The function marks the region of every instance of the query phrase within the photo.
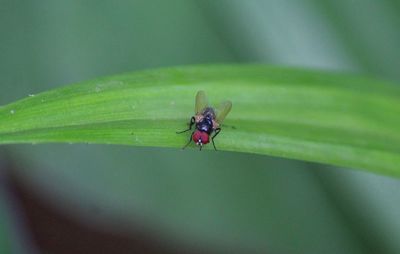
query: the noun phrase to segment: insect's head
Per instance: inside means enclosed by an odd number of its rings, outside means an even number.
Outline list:
[[[201,146],[205,144],[209,143],[209,135],[205,132],[197,130],[196,130],[193,135],[192,138],[193,140],[196,144]]]

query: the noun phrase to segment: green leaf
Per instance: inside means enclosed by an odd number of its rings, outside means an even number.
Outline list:
[[[198,90],[205,90],[212,105],[218,105],[221,101],[229,99],[233,104],[232,110],[225,120],[222,132],[215,140],[219,150],[257,153],[369,170],[378,173],[400,176],[400,88],[390,83],[358,76],[307,70],[256,65],[212,65],[162,69],[138,72],[97,79],[56,89],[23,99],[0,108],[0,144],[57,142],[117,144],[182,148],[189,138],[190,132],[177,136],[176,131],[185,129],[194,111],[194,98]]]

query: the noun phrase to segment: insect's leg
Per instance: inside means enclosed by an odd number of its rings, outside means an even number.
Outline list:
[[[202,148],[202,143],[200,143],[199,149],[201,152]]]
[[[220,133],[221,129],[222,128],[217,128],[216,127],[215,132],[212,137],[212,142],[215,150],[217,150],[214,142],[214,138]]]
[[[176,133],[176,134],[180,134],[191,130],[195,122],[195,117],[192,117],[189,124],[189,128],[185,130],[177,132]]]
[[[187,143],[182,149],[184,149],[191,143],[193,134],[195,133],[193,131],[189,138],[189,141]]]

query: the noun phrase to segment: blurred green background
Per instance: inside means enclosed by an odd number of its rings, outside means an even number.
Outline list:
[[[97,145],[63,145],[18,145],[1,147],[0,172],[6,170],[6,164],[14,165],[13,172],[30,190],[54,205],[60,212],[94,228],[127,234],[138,229],[177,246],[189,246],[192,250],[220,253],[400,253],[400,184],[398,180],[363,172],[265,156],[222,152],[149,148]],[[97,1],[22,1],[0,0],[0,105],[52,88],[101,76],[155,67],[206,63],[251,62],[354,72],[396,81],[400,81],[400,2],[396,0],[330,0],[272,1],[241,0]],[[0,188],[0,252],[32,253],[44,251],[31,239],[29,227],[23,227],[23,211],[18,211],[6,188]]]

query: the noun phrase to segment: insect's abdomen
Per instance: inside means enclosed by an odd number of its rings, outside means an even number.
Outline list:
[[[206,108],[205,108],[202,114],[205,118],[211,118],[211,120],[214,120],[215,118],[215,112],[213,108],[209,107],[208,107]]]

